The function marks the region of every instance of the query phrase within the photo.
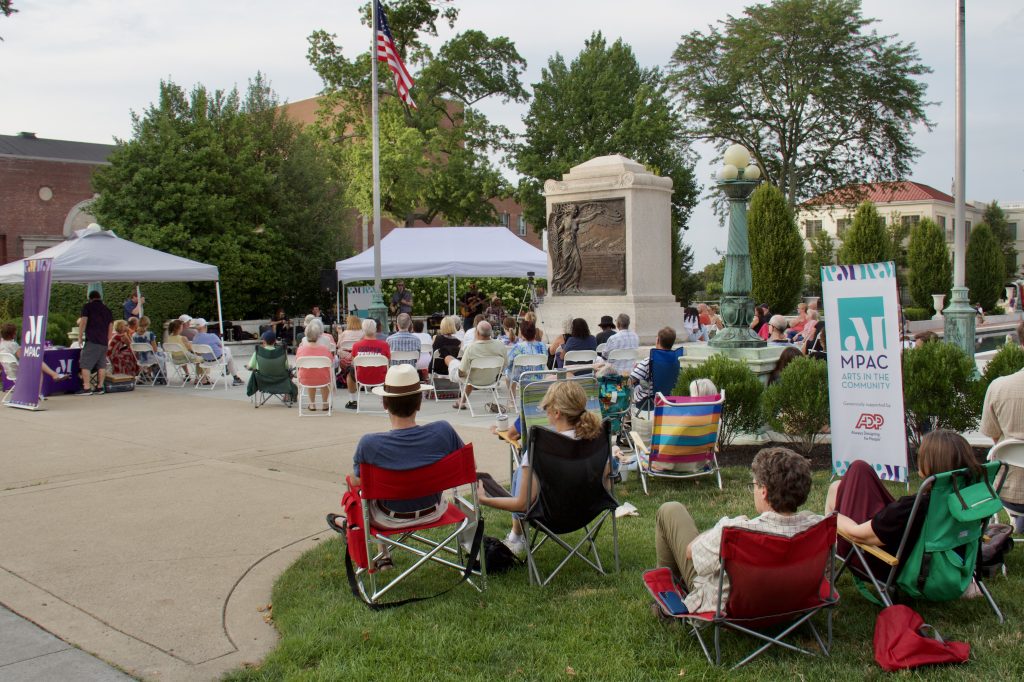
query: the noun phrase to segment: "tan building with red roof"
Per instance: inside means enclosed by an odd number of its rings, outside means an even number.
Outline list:
[[[955,213],[953,196],[925,184],[911,181],[868,184],[858,187],[863,199],[870,200],[876,205],[879,215],[889,224],[897,220],[912,225],[927,217],[945,231],[947,244],[952,248]],[[852,222],[857,206],[844,204],[841,194],[837,192],[820,196],[803,204],[797,212],[798,226],[809,250],[809,240],[822,231],[828,232],[840,244],[847,228]],[[1012,233],[1017,237],[1018,269],[1024,261],[1024,235],[1019,227],[1024,226],[1024,202],[999,202],[1006,215]],[[966,222],[968,234],[972,226],[981,222],[987,202],[968,201],[966,205]]]

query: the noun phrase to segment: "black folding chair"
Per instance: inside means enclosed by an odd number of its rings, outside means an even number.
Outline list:
[[[619,571],[619,557],[615,513],[618,503],[612,494],[610,476],[611,465],[610,426],[605,422],[602,436],[589,440],[576,440],[544,427],[536,426],[529,429],[529,467],[539,482],[539,490],[523,521],[528,526],[527,560],[531,584],[546,585],[575,556],[602,574],[606,574],[597,549],[596,538],[605,521],[611,516],[615,569]],[[549,539],[566,551],[566,555],[549,575],[542,577],[535,560],[535,553]],[[573,546],[560,536],[581,530],[585,533]],[[527,499],[533,499],[534,476],[530,475],[524,483],[527,487]]]

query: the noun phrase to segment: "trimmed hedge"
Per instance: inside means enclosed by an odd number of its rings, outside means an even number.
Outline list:
[[[176,282],[161,282],[157,283],[139,283],[145,300],[144,313],[152,320],[152,327],[159,335],[163,322],[185,313],[215,317],[215,300],[211,297],[208,305],[200,310],[192,310],[193,295],[189,284]],[[54,283],[51,288],[49,312],[52,322],[57,315],[70,316],[73,322],[79,317],[82,307],[87,301],[87,285]],[[0,319],[19,318],[23,311],[23,287],[19,285],[0,285]],[[104,283],[104,301],[112,311],[115,320],[123,317],[122,305],[134,288],[131,282]]]
[[[762,400],[765,421],[776,431],[782,434],[806,456],[810,455],[821,435],[822,430],[830,424],[830,413],[827,363],[812,358],[800,357],[789,363],[782,372],[778,381],[765,390]]]
[[[723,450],[729,446],[739,432],[757,433],[762,426],[761,401],[764,386],[754,373],[742,362],[731,359],[723,355],[715,355],[698,365],[681,370],[673,395],[689,396],[689,384],[694,380],[700,378],[709,378],[719,390],[725,390],[726,396],[720,427],[719,446]]]
[[[915,307],[903,307],[903,313],[908,321],[920,321],[927,320],[932,318],[932,314],[927,308]]]

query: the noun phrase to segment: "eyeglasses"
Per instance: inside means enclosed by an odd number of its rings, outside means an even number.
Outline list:
[[[752,482],[747,484],[747,488],[750,493],[754,492],[757,486],[758,487],[762,485],[758,482],[754,481]]]

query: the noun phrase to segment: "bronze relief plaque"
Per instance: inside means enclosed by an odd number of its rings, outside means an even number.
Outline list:
[[[592,295],[625,294],[625,261],[626,251],[624,198],[554,204],[548,218],[548,236],[552,265],[552,292],[561,295],[587,294]]]

